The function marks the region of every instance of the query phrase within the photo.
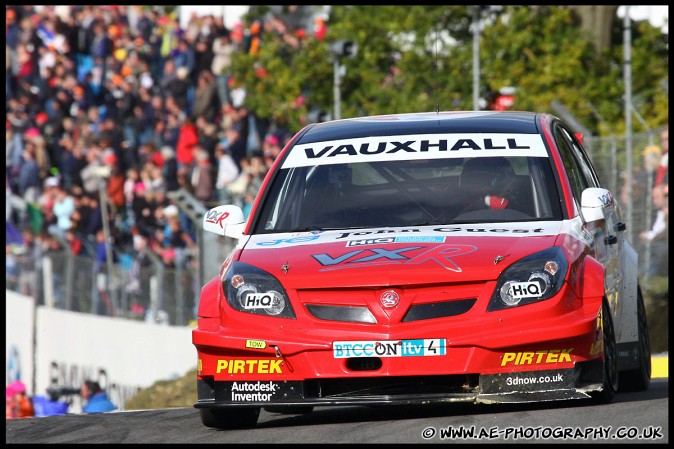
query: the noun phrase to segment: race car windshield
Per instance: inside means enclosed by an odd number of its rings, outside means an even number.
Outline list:
[[[516,222],[542,220],[561,220],[562,214],[557,190],[548,157],[481,157],[468,158],[440,158],[341,163],[281,168],[274,178],[255,226],[255,233],[285,232],[353,228],[421,226],[439,224]]]

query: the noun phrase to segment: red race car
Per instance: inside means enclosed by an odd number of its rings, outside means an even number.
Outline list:
[[[443,402],[509,403],[581,399],[609,402],[618,390],[646,390],[650,382],[650,347],[645,309],[637,275],[637,254],[624,234],[626,227],[613,194],[602,186],[581,143],[568,126],[554,116],[539,113],[486,111],[404,114],[331,121],[305,126],[286,146],[267,175],[247,221],[238,205],[217,206],[204,214],[203,229],[239,240],[216,276],[202,288],[192,340],[198,352],[198,407],[204,426],[220,428],[254,427],[261,409],[274,412],[310,412],[314,406],[408,404]]]

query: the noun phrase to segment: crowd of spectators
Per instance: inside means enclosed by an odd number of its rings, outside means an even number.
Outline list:
[[[668,261],[669,246],[668,240],[668,125],[666,125],[660,133],[660,146],[649,146],[644,151],[644,159],[648,161],[644,163],[648,175],[645,183],[643,179],[639,181],[644,183],[650,191],[647,196],[650,200],[654,209],[654,216],[650,217],[652,223],[651,227],[640,232],[639,236],[642,246],[649,245],[649,256],[643,265],[644,274],[648,276],[669,276]]]
[[[108,217],[115,255],[125,252],[134,256],[146,248],[158,255],[167,267],[194,263],[195,229],[187,216],[172,203],[170,193],[183,188],[208,207],[215,203],[238,203],[247,215],[264,176],[292,132],[259,118],[245,106],[246,89],[229,74],[232,55],[238,52],[256,53],[261,44],[261,27],[271,30],[292,46],[297,39],[293,29],[273,14],[246,26],[240,23],[228,30],[221,17],[192,15],[186,27],[181,27],[178,16],[158,8],[134,6],[60,5],[6,5],[6,217],[23,235],[25,246],[21,254],[43,253],[68,246],[74,254],[91,257],[100,268],[106,264],[104,217]],[[15,280],[25,290],[32,288],[30,278],[23,274]],[[326,28],[322,22],[315,37],[322,38]],[[7,260],[13,259],[17,268],[21,266],[21,255]]]

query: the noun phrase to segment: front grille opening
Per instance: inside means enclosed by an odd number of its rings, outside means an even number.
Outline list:
[[[391,397],[428,394],[432,395],[445,394],[475,394],[479,387],[479,375],[475,374],[461,375],[419,376],[402,376],[357,378],[321,379],[306,380],[306,397],[326,398],[337,397],[343,398],[354,397],[364,397],[387,396]]]
[[[311,315],[322,320],[361,323],[376,323],[376,319],[367,307],[349,306],[330,306],[322,305],[309,304],[304,305]]]
[[[351,358],[347,359],[346,364],[347,368],[352,371],[372,371],[380,369],[382,366],[382,362],[380,358],[374,357],[367,357],[363,358]]]
[[[454,316],[466,313],[473,306],[477,299],[473,298],[471,299],[454,300],[448,301],[413,305],[408,311],[402,321],[406,322]]]

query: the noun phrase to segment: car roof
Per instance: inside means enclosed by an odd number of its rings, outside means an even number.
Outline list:
[[[356,138],[374,136],[416,134],[457,133],[502,133],[535,134],[540,133],[538,113],[530,112],[496,111],[452,111],[450,112],[431,112],[396,114],[361,117],[318,123],[308,126],[296,143],[300,144],[349,138]]]

